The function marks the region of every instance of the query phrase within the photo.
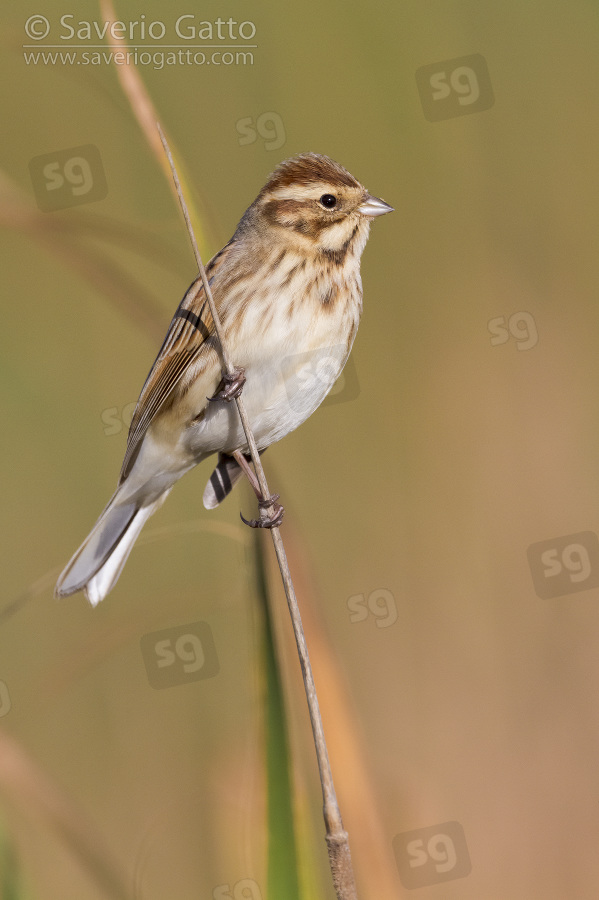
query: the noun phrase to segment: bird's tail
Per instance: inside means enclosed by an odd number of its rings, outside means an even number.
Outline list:
[[[139,501],[119,502],[117,491],[98,520],[91,532],[69,562],[59,577],[55,590],[55,597],[63,597],[83,589],[91,604],[95,606],[105,597],[114,586],[123,568],[131,550],[145,523],[164,501],[170,491],[170,487],[153,502],[142,506]]]
[[[212,509],[217,507],[231,491],[236,483],[243,476],[243,471],[239,465],[233,457],[227,454],[219,453],[218,462],[206,486],[203,497],[203,501],[205,509]]]
[[[203,496],[204,508],[209,509],[216,508],[228,495],[244,473],[241,467],[231,455],[220,452],[218,456],[218,462],[206,486]],[[246,452],[245,457],[247,461],[251,463],[251,456]],[[262,456],[266,448],[259,451]]]

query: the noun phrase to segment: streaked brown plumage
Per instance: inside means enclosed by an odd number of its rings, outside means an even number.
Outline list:
[[[233,237],[206,267],[231,359],[246,371],[244,398],[258,447],[261,451],[301,424],[321,403],[341,371],[351,349],[362,311],[362,290],[359,266],[372,218],[392,209],[372,196],[347,170],[327,157],[310,153],[282,162],[242,218]],[[219,452],[219,462],[203,496],[206,507],[213,508],[225,497],[242,472],[230,454],[248,449],[235,406],[224,401],[206,402],[218,390],[221,374],[212,318],[199,278],[190,287],[177,310],[136,406],[117,490],[92,532],[57,581],[56,594],[62,596],[84,588],[91,603],[98,603],[114,585],[141,527],[183,474],[212,453]],[[327,376],[303,391],[298,387],[298,369],[325,349],[330,363]]]

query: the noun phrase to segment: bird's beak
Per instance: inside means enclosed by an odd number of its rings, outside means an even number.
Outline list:
[[[395,209],[381,199],[368,195],[366,199],[358,208],[358,212],[369,217],[376,217],[395,210]]]

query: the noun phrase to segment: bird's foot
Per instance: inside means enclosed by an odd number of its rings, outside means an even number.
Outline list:
[[[251,486],[255,493],[258,500],[258,504],[260,511],[260,519],[255,519],[247,520],[240,512],[240,517],[245,524],[253,528],[270,528],[277,527],[281,524],[284,513],[284,507],[276,501],[280,499],[280,494],[275,494],[265,499],[262,494],[257,477],[252,469],[249,458],[239,451],[235,451],[232,455],[245,473]]]
[[[240,396],[246,380],[245,376],[245,372],[243,368],[237,368],[231,373],[225,373],[223,376],[216,392],[213,396],[206,398],[210,401],[225,401],[229,402]]]
[[[270,528],[277,527],[281,524],[284,514],[284,507],[277,502],[280,496],[279,494],[275,494],[266,499],[259,499],[258,503],[260,510],[260,519],[255,519],[247,520],[240,512],[240,517],[245,524],[253,528]]]

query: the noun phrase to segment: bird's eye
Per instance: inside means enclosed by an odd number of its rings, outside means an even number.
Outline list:
[[[320,198],[320,204],[324,207],[328,209],[332,209],[337,204],[337,199],[334,195],[328,194],[323,194]]]

